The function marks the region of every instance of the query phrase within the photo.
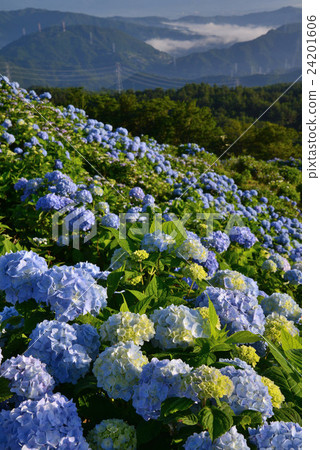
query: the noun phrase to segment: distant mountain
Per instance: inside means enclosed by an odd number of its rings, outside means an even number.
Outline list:
[[[302,21],[302,11],[300,8],[290,7],[286,7],[273,11],[261,12],[242,15],[202,17],[203,16],[186,16],[179,19],[175,22],[183,22],[201,24],[213,23],[218,24],[230,24],[242,26],[254,25],[257,26],[271,26],[278,27],[282,25],[293,23],[297,23]]]
[[[158,72],[167,76],[191,79],[209,76],[244,76],[256,74],[265,74],[279,70],[291,70],[301,67],[302,48],[301,24],[285,25],[275,30],[271,30],[266,34],[258,38],[251,41],[235,44],[228,48],[224,49],[217,49],[199,53],[195,53],[176,59],[175,64],[168,70],[163,71],[163,67],[159,67]]]
[[[18,39],[23,36],[38,32],[40,26],[42,31],[47,28],[54,26],[60,26],[62,30],[63,23],[66,28],[75,25],[86,25],[95,26],[100,28],[115,29],[125,32],[136,38],[144,41],[149,39],[156,38],[186,39],[186,33],[181,31],[176,30],[162,23],[169,19],[157,17],[135,18],[136,19],[117,17],[102,18],[84,14],[27,8],[22,10],[12,11],[0,11],[0,48]],[[200,36],[195,35],[190,38],[195,39]]]
[[[176,20],[170,20],[164,17],[148,17],[132,18],[116,16],[103,18],[84,14],[58,11],[52,11],[30,8],[14,11],[0,11],[0,48],[18,39],[22,36],[34,33],[39,30],[39,23],[42,30],[54,26],[62,26],[63,21],[66,27],[76,25],[88,25],[103,28],[116,29],[125,32],[134,37],[145,41],[158,38],[160,39],[191,40],[200,39],[202,35],[195,32],[189,33],[185,30],[177,29],[175,23],[204,24],[210,23],[221,24],[227,24],[243,26],[253,25],[254,26],[265,26],[278,27],[285,24],[301,22],[301,8],[286,7],[275,11],[250,14],[239,16],[214,16],[210,17],[192,16],[183,17]]]
[[[41,32],[25,36],[10,44],[0,50],[0,68],[3,73],[9,73],[12,79],[19,81],[22,85],[41,84],[55,86],[64,86],[83,85],[89,88],[95,89],[114,84],[117,79],[120,83],[122,77],[135,72],[153,70],[154,66],[168,65],[172,59],[169,55],[158,51],[143,42],[117,30],[78,25],[79,26],[69,26],[64,33],[61,27],[53,27],[46,29]],[[121,67],[125,68],[126,73],[121,73]],[[117,42],[116,48],[113,42]]]

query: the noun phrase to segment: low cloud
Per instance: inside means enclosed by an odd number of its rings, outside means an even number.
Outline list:
[[[167,22],[166,25],[176,30],[178,30],[186,34],[186,40],[176,40],[168,38],[160,39],[151,39],[145,42],[158,50],[166,52],[175,56],[192,51],[198,51],[202,48],[205,50],[211,47],[221,47],[239,42],[250,41],[268,32],[273,27],[259,26],[242,26],[227,24],[216,24],[212,23],[202,24],[195,24],[179,22]],[[204,37],[196,39],[189,39],[196,34]]]

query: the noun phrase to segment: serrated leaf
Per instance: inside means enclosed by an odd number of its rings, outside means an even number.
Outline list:
[[[301,349],[302,347],[302,340],[300,336],[293,336],[288,332],[284,329],[282,329],[281,332],[281,344],[284,351],[295,349]]]
[[[151,297],[147,297],[140,301],[134,306],[133,311],[134,312],[140,314],[145,314],[145,313],[147,310],[149,305],[153,298]]]
[[[198,415],[199,423],[202,425],[203,429],[208,431],[212,440],[213,440],[213,415],[212,411],[209,407],[205,407],[200,410],[200,411]]]
[[[145,291],[145,295],[148,297],[153,296],[153,297],[157,297],[158,293],[157,278],[155,275],[149,283]]]
[[[116,290],[122,277],[123,277],[124,273],[123,271],[114,271],[108,275],[107,282],[107,288],[108,298],[111,298]]]
[[[274,417],[277,421],[292,422],[298,423],[302,426],[302,419],[299,413],[294,409],[290,407],[283,407],[279,409],[273,407]]]
[[[196,415],[194,414],[189,414],[187,415],[182,417],[178,419],[178,422],[180,422],[186,425],[192,426],[198,424],[198,419]]]

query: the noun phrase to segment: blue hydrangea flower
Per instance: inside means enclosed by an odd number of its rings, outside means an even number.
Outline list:
[[[15,142],[15,138],[14,135],[11,134],[7,132],[4,132],[1,137],[6,141],[8,145],[10,145]]]
[[[149,194],[148,194],[143,197],[143,202],[142,200],[143,205],[147,205],[149,206],[155,204],[155,200],[153,196]]]
[[[37,210],[41,209],[45,211],[49,211],[53,209],[55,210],[59,210],[66,207],[68,205],[72,204],[73,202],[70,198],[61,196],[51,193],[39,198],[36,204],[36,210]]]
[[[81,189],[83,190],[78,191],[75,196],[75,201],[81,203],[79,202],[86,203],[91,203],[93,202],[93,198],[91,192],[86,189]]]
[[[84,438],[80,419],[78,415],[76,405],[59,393],[51,395],[46,394],[39,400],[28,400],[24,401],[17,407],[10,411],[2,410],[0,413],[0,433],[2,437],[2,442],[3,448],[10,450],[16,450],[21,448],[28,449],[44,449],[55,448],[68,449],[89,450],[89,447]]]
[[[282,256],[278,254],[274,254],[268,259],[274,262],[279,270],[286,272],[291,268],[289,263],[287,259]]]
[[[230,430],[218,438],[213,442],[213,450],[225,450],[229,449],[242,450],[250,450],[244,437],[242,434],[238,433],[237,429],[234,425]]]
[[[232,228],[231,229],[229,233],[230,240],[237,243],[242,246],[246,248],[251,248],[258,240],[248,227],[240,227],[236,226]]]
[[[113,229],[118,229],[120,225],[120,220],[118,215],[111,213],[107,213],[106,215],[102,217],[101,222],[102,225],[106,227],[115,228]]]
[[[54,384],[54,380],[49,374],[46,369],[46,365],[38,359],[31,356],[30,357],[18,355],[17,357],[13,357],[5,361],[0,368],[0,376],[10,380],[10,390],[18,395],[22,397],[33,399],[39,399],[46,393],[51,394]]]
[[[261,376],[256,373],[254,369],[243,361],[237,358],[233,360],[222,359],[221,362],[229,362],[238,366],[242,369],[237,369],[232,365],[221,368],[220,370],[222,374],[228,376],[232,381],[235,387],[233,392],[230,397],[225,397],[221,400],[227,402],[235,413],[239,415],[242,411],[250,409],[261,412],[263,418],[266,419],[273,415],[273,411],[271,397],[269,394],[267,386],[264,385],[261,379]]]
[[[185,450],[213,450],[213,444],[208,431],[203,431],[199,433],[194,433],[190,436],[188,438],[186,442],[183,446]]]
[[[92,263],[86,262],[79,262],[73,267],[78,268],[87,271],[93,278],[106,280],[110,272],[106,271],[101,271],[99,267],[96,265]]]
[[[75,194],[78,188],[76,184],[68,177],[64,176],[66,177],[62,178],[57,182],[56,187],[56,193],[63,196],[66,196]]]
[[[240,272],[228,270],[221,270],[217,272],[212,280],[214,286],[220,287],[225,289],[236,290],[243,292],[247,294],[251,294],[257,296],[259,295],[259,289],[257,283],[252,279],[243,275]]]
[[[161,232],[159,230],[155,231],[156,232],[145,234],[141,242],[141,249],[145,250],[149,253],[157,251],[162,252],[167,250],[170,251],[172,250],[175,244],[175,240],[171,236]]]
[[[64,321],[73,320],[81,314],[85,314],[90,313],[94,315],[99,313],[100,309],[106,306],[107,293],[105,289],[97,284],[95,280],[87,270],[66,266],[54,266],[41,275],[38,280],[35,298],[38,302],[45,302],[55,313],[57,318]]]
[[[299,270],[298,270],[295,269],[287,271],[284,275],[284,280],[290,282],[288,283],[294,285],[298,285],[302,284],[302,272]]]
[[[63,168],[63,164],[61,160],[60,159],[56,159],[55,161],[54,168],[58,170],[62,170]]]
[[[144,420],[156,419],[160,416],[161,404],[165,399],[172,397],[177,397],[181,396],[180,388],[183,375],[191,372],[191,367],[180,359],[175,359],[171,360],[165,359],[160,361],[154,357],[150,362],[142,367],[142,372],[139,379],[138,384],[134,386],[133,401],[133,406],[138,414],[142,416]]]
[[[234,291],[211,287],[208,287],[196,300],[196,305],[201,307],[205,306],[208,307],[208,297],[211,300],[221,321],[222,326],[226,325],[228,330],[232,333],[239,331],[250,331],[256,334],[264,334],[265,315],[255,296],[249,294],[245,294],[239,291]]]
[[[78,208],[74,208],[68,216],[69,222],[69,228],[73,233],[77,233],[79,231],[89,231],[95,224],[95,217],[91,210],[85,209],[87,207],[83,206]]]
[[[270,296],[265,296],[261,302],[261,306],[263,309],[266,316],[274,312],[284,316],[289,320],[296,322],[299,322],[302,316],[302,311],[298,304],[294,301],[292,297],[287,294],[279,293],[274,293]]]
[[[2,335],[1,334],[5,334],[7,330],[9,330],[20,327],[23,325],[23,318],[21,318],[21,320],[19,324],[17,324],[13,325],[8,323],[4,326],[3,322],[13,317],[19,316],[19,314],[15,307],[9,307],[5,306],[3,310],[3,311],[0,312],[0,320],[1,328],[0,336]]]
[[[24,189],[23,190],[25,189],[28,182],[29,181],[25,178],[24,177],[20,178],[14,185],[14,189],[17,191],[18,190]]]
[[[202,244],[206,247],[209,248],[211,247],[215,249],[218,253],[222,253],[227,250],[230,244],[230,240],[228,235],[220,231],[215,231],[217,232],[212,232],[209,236],[201,239]]]
[[[129,192],[129,196],[134,199],[137,200],[142,201],[144,199],[145,195],[143,191],[140,187],[133,187]]]
[[[74,384],[89,371],[91,362],[98,354],[100,345],[98,332],[90,324],[80,325],[76,324],[70,325],[63,322],[46,320],[36,325],[30,336],[31,340],[26,354],[31,355],[47,365],[47,370],[54,378],[57,383],[61,383],[70,382]]]
[[[208,257],[206,261],[201,263],[200,261],[196,260],[194,261],[197,263],[198,263],[203,266],[206,270],[208,274],[208,277],[212,277],[218,269],[219,268],[219,264],[216,258],[216,256],[214,252],[212,251],[208,251]]]
[[[23,302],[35,297],[37,289],[36,283],[40,275],[44,273],[48,268],[45,259],[39,256],[35,252],[23,250],[15,253],[8,253],[0,257],[0,289],[5,291],[7,302],[14,304]]]
[[[270,424],[266,423],[257,429],[253,429],[249,428],[250,440],[260,450],[278,449],[289,450],[302,450],[302,429],[300,425],[296,423],[279,421],[281,422],[271,422]]]

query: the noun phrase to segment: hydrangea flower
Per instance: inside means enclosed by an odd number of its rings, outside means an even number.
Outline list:
[[[286,317],[287,319],[295,322],[299,322],[302,316],[302,310],[292,298],[292,297],[287,294],[279,293],[274,293],[270,296],[264,297],[261,302],[262,307],[266,316],[274,312]]]
[[[79,262],[73,267],[78,268],[87,271],[93,278],[98,279],[106,280],[110,272],[106,271],[101,271],[99,267],[96,265],[92,263],[86,262]]]
[[[212,280],[213,285],[221,288],[240,291],[247,294],[251,294],[257,296],[259,293],[259,289],[257,283],[251,278],[245,276],[239,272],[235,271],[227,270],[218,270]]]
[[[275,273],[276,272],[278,268],[276,263],[270,259],[264,261],[261,267],[261,268],[267,272]]]
[[[278,254],[277,254],[270,256],[269,260],[273,261],[277,266],[278,269],[285,272],[289,270],[290,270],[290,265],[286,258]]]
[[[294,269],[292,270],[288,270],[284,275],[284,280],[289,282],[289,284],[296,285],[301,285],[302,283],[302,272],[299,270]]]
[[[136,345],[131,341],[121,342],[105,349],[98,357],[94,363],[93,372],[97,379],[97,386],[103,388],[112,399],[121,398],[124,400],[129,401],[132,396],[134,387],[138,382],[143,366],[148,363],[147,357],[142,354],[140,347]]]
[[[266,377],[261,377],[261,380],[265,386],[267,386],[270,397],[271,395],[272,404],[274,408],[280,408],[282,403],[284,402],[285,398],[281,392],[280,388],[276,385],[273,381]]]
[[[137,446],[137,440],[135,428],[129,425],[121,419],[107,419],[96,425],[94,429],[89,432],[88,436],[88,440],[92,446],[92,448],[101,449],[130,450],[136,450]]]
[[[175,359],[171,360],[165,359],[160,361],[154,357],[149,363],[143,366],[141,375],[138,384],[134,387],[133,402],[133,406],[138,414],[142,416],[144,420],[156,419],[160,416],[161,404],[165,399],[172,397],[177,397],[182,396],[181,387],[182,376],[190,372],[192,368],[180,359]]]
[[[255,349],[251,346],[242,345],[240,346],[235,347],[234,352],[236,355],[236,357],[242,360],[253,367],[255,367],[258,362],[259,362],[260,358],[257,353]]]
[[[6,295],[6,301],[14,305],[16,302],[21,303],[35,297],[35,294],[38,288],[36,284],[38,279],[48,268],[45,259],[39,256],[35,252],[22,250],[14,253],[8,253],[0,257],[0,289],[5,291]]]
[[[266,317],[265,330],[264,336],[272,342],[280,344],[281,342],[281,331],[284,330],[293,336],[299,335],[299,330],[295,326],[293,321],[289,321],[286,317],[275,312],[274,312]]]
[[[74,384],[83,376],[87,373],[90,367],[91,360],[98,355],[100,343],[97,331],[90,324],[80,325],[76,324],[70,325],[63,322],[45,320],[37,325],[30,335],[31,340],[26,354],[33,356],[46,364],[48,372],[52,375],[57,383],[61,383],[70,382]]]
[[[133,187],[129,192],[129,197],[133,198],[133,199],[142,201],[144,199],[145,195],[143,191],[140,187]]]
[[[242,227],[234,226],[236,227],[232,227],[229,233],[229,237],[231,241],[231,242],[235,242],[242,246],[246,248],[251,248],[258,240],[248,227]]]
[[[258,302],[256,297],[239,291],[234,291],[210,287],[208,287],[196,300],[196,306],[208,306],[208,297],[211,300],[220,319],[222,327],[226,325],[228,330],[232,333],[239,331],[250,331],[257,334],[263,334],[264,331],[265,317],[262,309]]]
[[[285,422],[282,421],[278,422],[271,422],[270,424],[266,423],[257,429],[253,429],[249,428],[250,440],[260,450],[278,449],[291,450],[291,449],[298,450],[302,450],[302,429],[299,424],[291,422]]]
[[[79,202],[86,203],[92,203],[93,201],[92,195],[91,192],[86,189],[82,189],[75,194],[75,201],[81,203]]]
[[[15,450],[20,448],[29,449],[46,449],[53,448],[85,450],[89,450],[89,447],[84,438],[80,419],[77,413],[77,409],[75,404],[59,393],[51,395],[46,394],[39,400],[29,400],[23,401],[18,407],[8,411],[3,409],[0,413],[0,432],[2,439],[3,448]]]
[[[45,302],[55,313],[57,318],[64,321],[73,320],[78,316],[82,314],[90,313],[94,315],[99,313],[100,309],[106,306],[107,291],[104,287],[98,285],[88,271],[70,266],[54,266],[39,277],[37,284],[37,290],[35,295],[35,299],[40,302]]]
[[[73,204],[73,202],[70,198],[61,196],[51,193],[39,198],[36,204],[36,210],[40,209],[45,211],[49,211],[53,209],[55,210],[59,210],[66,207],[68,205]]]
[[[154,345],[158,346],[163,349],[182,347],[187,347],[194,344],[194,338],[210,337],[210,326],[208,320],[204,319],[199,310],[189,308],[183,305],[171,305],[163,309],[161,308],[154,311],[150,318],[153,322],[155,327],[156,333],[153,341]]]
[[[221,362],[231,362],[242,368],[237,370],[234,366],[226,366],[221,369],[221,373],[229,377],[234,385],[234,390],[231,396],[222,398],[222,401],[226,401],[235,413],[239,414],[243,411],[249,409],[261,412],[263,418],[265,419],[270,417],[273,415],[272,402],[268,389],[263,383],[260,375],[257,374],[252,367],[237,358],[233,360],[228,360],[222,359]]]
[[[85,206],[83,206],[78,208],[74,208],[71,212],[68,217],[69,221],[69,227],[70,231],[75,232],[75,233],[81,231],[88,231],[94,226],[95,222],[95,217],[92,211],[85,208]]]
[[[214,252],[212,251],[208,251],[208,257],[205,262],[200,263],[207,271],[208,272],[208,276],[209,278],[213,276],[216,271],[218,270],[219,266],[219,264],[216,258],[216,256]],[[195,262],[197,262],[198,263],[200,261],[195,260]]]
[[[107,213],[106,215],[102,217],[101,222],[102,225],[106,227],[114,228],[115,229],[119,229],[120,224],[120,220],[118,215],[111,213]]]
[[[147,259],[148,259],[149,255],[145,250],[135,250],[131,255],[131,259],[137,262],[141,262]]]
[[[181,390],[184,396],[191,399],[197,403],[199,400],[215,398],[213,399],[219,399],[223,397],[230,397],[234,389],[232,381],[226,376],[221,373],[220,370],[213,367],[203,365],[194,369],[189,373],[182,377]]]
[[[192,263],[189,265],[185,266],[182,270],[183,275],[188,278],[189,278],[193,281],[201,281],[207,278],[208,274],[207,273],[203,268],[202,266],[201,266],[196,263]]]
[[[59,179],[59,180],[56,185],[55,193],[56,193],[63,196],[74,195],[76,192],[78,188],[77,186],[69,177],[65,176],[65,177]]]
[[[110,208],[108,203],[106,202],[98,202],[95,206],[95,208],[96,210],[105,214],[109,213],[110,212]]]
[[[22,397],[33,399],[39,399],[47,393],[51,395],[54,384],[54,380],[49,374],[46,369],[46,365],[38,359],[31,356],[30,357],[19,355],[6,360],[2,365],[0,369],[0,376],[10,380],[10,390],[18,395]]]
[[[132,341],[137,345],[142,345],[152,339],[155,334],[154,324],[147,316],[146,314],[137,314],[130,312],[120,312],[120,313],[111,315],[101,326],[99,330],[102,342],[109,342],[113,344],[120,342]]]
[[[171,251],[175,244],[175,240],[171,236],[161,232],[160,230],[154,231],[156,232],[145,234],[141,242],[141,249],[145,250],[149,253],[158,251],[160,252],[167,251]]]
[[[199,239],[187,238],[176,250],[176,255],[180,258],[187,260],[195,260],[200,263],[204,263],[208,258],[208,251],[201,243]]]
[[[230,240],[228,235],[220,231],[215,231],[205,238],[202,238],[201,241],[204,246],[208,248],[213,247],[218,253],[222,253],[227,250],[230,244]]]
[[[188,438],[185,444],[184,445],[184,449],[187,450],[213,450],[213,444],[208,431],[203,431],[199,433],[194,433],[190,436]]]

